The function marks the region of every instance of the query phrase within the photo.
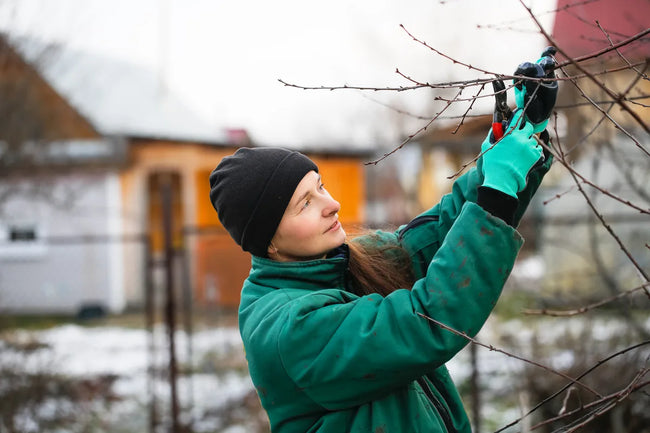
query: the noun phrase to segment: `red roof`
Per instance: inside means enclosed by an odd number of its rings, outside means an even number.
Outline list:
[[[573,57],[589,54],[610,46],[606,36],[596,23],[597,20],[615,44],[650,28],[650,0],[558,0],[558,5],[553,32],[553,36],[559,47]],[[631,59],[639,59],[650,58],[650,34],[620,49],[623,54]]]

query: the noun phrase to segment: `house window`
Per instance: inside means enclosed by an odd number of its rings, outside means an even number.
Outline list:
[[[0,259],[30,259],[43,257],[46,253],[46,247],[40,228],[35,224],[0,224]]]
[[[9,240],[12,242],[33,242],[37,240],[36,228],[33,226],[29,227],[10,227],[9,232]]]

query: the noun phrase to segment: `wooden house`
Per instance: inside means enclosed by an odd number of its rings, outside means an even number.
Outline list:
[[[20,44],[18,50],[4,38],[0,39],[0,110],[21,114],[2,117],[0,128],[2,174],[0,178],[0,311],[30,313],[74,313],[91,308],[114,312],[143,307],[145,290],[149,283],[157,294],[164,285],[165,274],[159,266],[163,258],[162,185],[171,185],[173,248],[182,259],[175,284],[191,288],[196,304],[237,307],[241,284],[250,266],[250,255],[242,252],[223,230],[209,200],[209,174],[225,155],[232,154],[239,146],[253,146],[243,130],[220,131],[204,123],[158,81],[156,75],[140,67],[110,59],[50,47],[35,54],[31,43]],[[344,224],[364,222],[364,152],[341,150],[302,150],[318,163],[331,193],[342,203],[340,218]]]

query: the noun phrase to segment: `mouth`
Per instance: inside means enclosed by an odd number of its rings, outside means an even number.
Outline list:
[[[332,232],[338,230],[341,226],[340,221],[339,223],[338,218],[326,231],[326,233]]]

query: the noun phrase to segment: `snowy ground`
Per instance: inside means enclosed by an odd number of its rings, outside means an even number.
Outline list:
[[[11,336],[12,343],[26,343],[37,340],[45,346],[27,357],[22,353],[15,351],[0,341],[0,365],[10,365],[28,372],[52,371],[74,377],[117,376],[113,389],[121,401],[111,406],[110,413],[105,414],[104,422],[110,425],[120,424],[120,429],[126,431],[147,431],[149,397],[148,390],[151,385],[155,391],[158,410],[162,417],[169,413],[169,386],[165,376],[151,382],[147,373],[150,357],[148,348],[149,336],[145,330],[116,327],[86,327],[70,324],[41,331],[18,331]],[[240,338],[237,328],[216,328],[195,332],[192,339],[193,353],[191,367],[193,374],[179,376],[178,395],[182,407],[192,406],[191,412],[182,410],[182,419],[186,422],[190,421],[195,432],[227,431],[233,433],[247,430],[245,425],[226,425],[219,415],[221,409],[240,402],[253,391],[253,385],[245,369],[245,362]],[[165,371],[168,357],[165,331],[160,327],[154,332],[156,347],[153,363],[158,371]],[[176,334],[177,358],[180,369],[188,369],[189,365],[186,334],[180,331]]]
[[[0,366],[12,365],[27,372],[52,371],[75,377],[91,377],[101,375],[117,375],[113,390],[121,398],[102,415],[106,431],[148,431],[149,386],[154,386],[159,414],[169,414],[168,385],[163,376],[151,385],[147,372],[150,356],[148,351],[149,337],[145,330],[114,326],[90,327],[68,324],[41,331],[16,331],[11,334],[11,343],[41,342],[44,346],[27,357],[13,350],[6,341],[0,340]],[[234,410],[255,410],[255,404],[250,404],[253,387],[247,372],[241,341],[236,327],[219,327],[195,332],[192,339],[192,361],[188,359],[187,340],[186,333],[178,332],[176,340],[178,362],[182,369],[191,368],[192,374],[182,376],[177,384],[184,422],[191,423],[194,432],[219,432],[236,433],[253,431],[252,420],[260,424],[259,413],[231,416]],[[575,355],[571,350],[556,350],[547,357],[532,353],[535,349],[530,343],[553,346],[561,338],[571,336],[578,338],[588,329],[593,345],[614,339],[626,332],[626,324],[618,320],[544,320],[534,324],[513,320],[502,323],[492,317],[478,336],[478,340],[499,347],[507,346],[511,352],[524,357],[533,357],[556,369],[566,369],[576,362]],[[527,365],[523,362],[495,351],[479,347],[478,356],[481,381],[486,396],[482,415],[496,425],[501,425],[520,416],[517,407],[506,409],[492,401],[519,389],[514,379]],[[465,349],[447,365],[455,381],[461,385],[470,377],[469,350]],[[154,332],[156,350],[152,361],[163,372],[167,362],[165,329],[159,328]],[[644,324],[650,330],[650,319]]]

